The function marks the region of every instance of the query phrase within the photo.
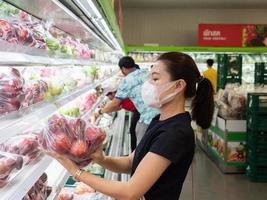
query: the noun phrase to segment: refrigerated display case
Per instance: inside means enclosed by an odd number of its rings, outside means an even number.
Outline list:
[[[52,187],[52,192],[47,199],[57,199],[58,194],[70,176],[58,162],[39,152],[34,158],[32,153],[21,152],[20,145],[15,142],[11,149],[8,142],[13,140],[23,134],[36,134],[53,114],[60,112],[64,116],[79,117],[89,119],[92,114],[103,102],[105,98],[101,92],[101,84],[118,73],[117,61],[123,54],[123,44],[117,39],[98,1],[62,1],[58,0],[36,1],[5,0],[0,2],[0,66],[0,103],[1,108],[0,117],[0,135],[1,151],[11,151],[16,154],[23,154],[22,158],[26,164],[19,168],[18,173],[7,178],[2,176],[0,189],[1,199],[10,200],[28,198],[27,194],[45,171],[48,176],[48,185]],[[110,146],[109,155],[119,155],[122,147],[124,112],[119,112],[117,118],[112,126]],[[106,172],[105,177],[117,179],[117,175]],[[13,109],[6,109],[15,102],[20,105]],[[15,156],[2,155],[0,159],[9,159]],[[27,143],[28,152],[36,147]],[[30,142],[28,139],[22,142]],[[28,162],[27,157],[32,159]]]

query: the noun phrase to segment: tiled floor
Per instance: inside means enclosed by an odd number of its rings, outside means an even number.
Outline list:
[[[195,157],[193,163],[183,187],[183,190],[181,195],[180,200],[267,200],[267,183],[253,183],[248,180],[245,175],[227,175],[223,174],[211,160],[199,149],[197,149]],[[193,170],[193,177],[192,174],[192,168]]]

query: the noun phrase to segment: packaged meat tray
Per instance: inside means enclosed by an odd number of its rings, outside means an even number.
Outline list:
[[[39,143],[41,147],[49,151],[55,151],[61,154],[67,155],[70,159],[80,166],[83,167],[89,164],[91,160],[90,155],[101,145],[105,138],[105,133],[99,128],[89,123],[86,123],[83,119],[77,118],[72,118],[68,117],[58,114],[53,114],[48,120],[41,132],[39,136]]]
[[[18,173],[22,168],[25,163],[25,158],[19,155],[9,153],[0,151],[0,188],[2,188],[5,186],[13,179],[18,175]]]

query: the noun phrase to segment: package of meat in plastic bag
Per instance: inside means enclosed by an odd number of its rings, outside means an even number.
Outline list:
[[[18,173],[19,170],[23,167],[25,159],[22,156],[14,154],[3,152],[0,151],[0,188],[4,187],[7,183],[11,181]]]
[[[33,23],[32,20],[31,15],[30,15],[27,13],[23,11],[19,11],[18,15],[20,20],[25,24],[32,24]]]
[[[35,159],[40,155],[40,151],[38,147],[38,139],[37,135],[33,134],[21,134],[23,135],[18,135],[10,138],[6,141],[0,145],[0,151],[3,151],[20,155],[27,157],[27,162],[26,164],[30,163],[31,161]]]
[[[16,20],[15,20],[11,23],[13,30],[14,28],[14,32],[19,44],[27,46],[34,47],[36,43],[35,39],[33,37],[31,30],[29,29],[20,22]]]
[[[47,175],[48,174],[44,173],[42,175],[37,181],[32,188],[28,191],[27,196],[26,194],[22,200],[46,200],[48,198],[52,191],[52,188],[49,186],[47,186]]]
[[[25,95],[25,97],[23,103],[23,107],[27,107],[32,104],[40,102],[44,100],[45,94],[48,90],[48,85],[45,81],[41,80],[33,80],[31,81],[27,81],[24,86],[23,91]]]
[[[84,94],[78,99],[77,100],[76,102],[82,112],[86,112],[94,105],[97,100],[97,95],[95,90],[91,90],[93,91],[90,91]]]
[[[0,115],[4,114],[9,112],[18,110],[21,106],[21,101],[22,101],[24,97],[22,87],[23,89],[24,80],[18,70],[14,68],[1,68],[0,71]]]
[[[102,143],[104,140],[106,135],[101,129],[89,123],[86,123],[83,119],[77,118],[73,118],[67,117],[59,114],[55,114],[49,118],[39,137],[39,143],[41,147],[49,151],[55,151],[58,153],[63,154],[69,157],[73,161],[77,164],[82,167],[87,165],[91,162],[90,156]]]
[[[7,41],[11,39],[13,36],[13,30],[11,25],[6,20],[2,19],[0,19],[0,39]]]
[[[36,43],[35,47],[38,48],[42,48],[42,49],[46,48],[46,44],[44,39],[45,37],[45,30],[41,22],[37,22],[33,23],[29,25],[29,29],[31,30],[33,37],[36,41]]]

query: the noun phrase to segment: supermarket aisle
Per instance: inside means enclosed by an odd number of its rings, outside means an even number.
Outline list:
[[[225,175],[219,171],[219,170],[211,160],[198,148],[193,162],[193,182],[195,198],[193,198],[192,181],[192,171],[189,173],[184,185],[180,200],[190,200],[192,199],[197,200],[267,200],[267,183],[253,183],[248,180],[244,175]]]

